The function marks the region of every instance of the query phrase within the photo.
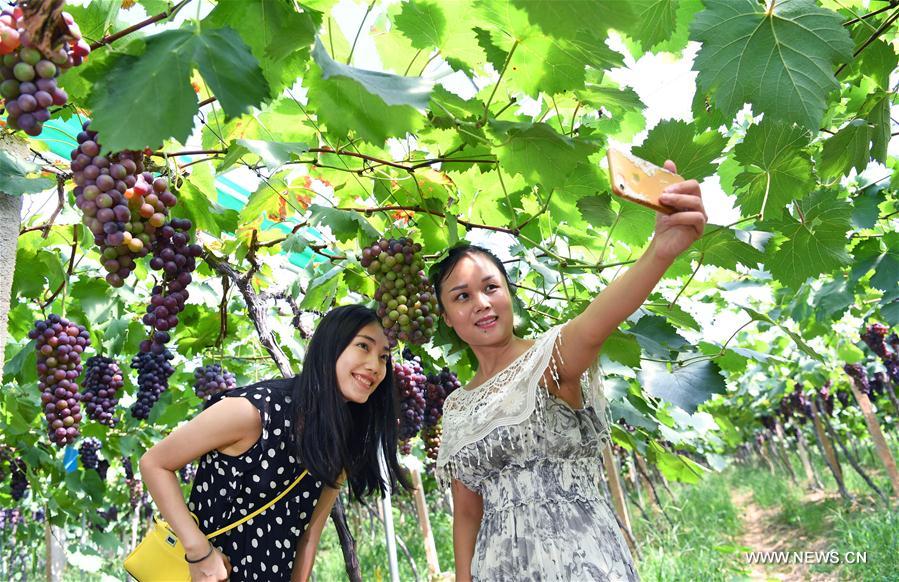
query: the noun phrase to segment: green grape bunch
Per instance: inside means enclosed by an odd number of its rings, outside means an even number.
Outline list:
[[[398,340],[418,345],[424,344],[434,336],[436,329],[438,307],[433,288],[424,272],[424,263],[420,254],[422,246],[408,238],[382,239],[362,250],[361,265],[376,278],[379,285],[374,297],[379,303],[377,311],[391,346],[395,346]]]

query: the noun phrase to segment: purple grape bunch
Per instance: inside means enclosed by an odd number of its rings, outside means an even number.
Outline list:
[[[420,345],[426,343],[436,332],[437,314],[438,308],[433,288],[424,272],[424,261],[420,255],[421,245],[407,238],[395,239],[381,239],[363,250],[360,263],[380,283],[373,298],[379,302],[377,311],[391,346],[395,346],[398,340]]]
[[[27,477],[27,470],[25,462],[20,459],[12,459],[10,463],[10,492],[11,498],[15,501],[19,501],[25,497],[29,484]]]
[[[865,369],[861,364],[856,363],[852,364],[844,364],[844,370],[854,382],[859,391],[866,395],[870,394],[870,389],[869,380]]]
[[[445,367],[437,374],[432,374],[428,375],[426,385],[426,407],[424,421],[424,426],[434,426],[438,424],[442,418],[444,401],[449,394],[461,387],[461,383],[456,375]]]
[[[102,443],[96,438],[91,437],[84,440],[79,448],[79,455],[82,465],[86,469],[92,469],[97,470],[100,460],[98,454],[99,451],[102,447]]]
[[[899,384],[899,336],[895,333],[889,333],[889,329],[885,325],[878,323],[873,323],[867,327],[861,335],[861,339],[866,343],[873,352],[881,358],[888,375],[892,382]]]
[[[168,189],[168,179],[161,177],[156,178],[144,170],[141,152],[127,151],[102,155],[97,133],[89,129],[90,122],[86,122],[77,137],[78,147],[71,152],[71,167],[75,184],[76,203],[83,214],[82,221],[90,230],[101,252],[103,268],[107,271],[106,280],[112,287],[120,287],[136,267],[136,260],[147,255],[159,229],[165,224],[170,208],[176,205],[177,197]]]
[[[110,467],[110,463],[105,459],[100,459],[97,464],[96,471],[101,480],[102,481],[106,481],[108,471]]]
[[[27,337],[36,341],[37,369],[41,393],[41,402],[48,425],[50,440],[60,446],[64,446],[75,441],[79,433],[79,427],[82,417],[77,380],[82,371],[81,355],[90,343],[90,336],[85,328],[55,314],[51,314],[46,321],[37,321]]]
[[[165,349],[160,353],[150,352],[142,352],[133,358],[131,365],[138,373],[138,386],[137,401],[131,406],[131,413],[134,418],[145,420],[149,417],[150,411],[162,394],[168,387],[168,379],[174,372],[174,368],[169,361],[175,357],[169,350]]]
[[[190,232],[192,225],[191,220],[175,218],[159,229],[152,247],[153,257],[150,262],[151,269],[162,271],[161,282],[152,288],[151,299],[142,321],[153,329],[150,339],[143,341],[140,348],[142,352],[162,353],[171,336],[169,331],[176,327],[179,322],[178,314],[183,310],[189,295],[187,288],[192,280],[192,273],[196,267],[196,260],[202,253],[202,249],[199,245],[190,243]]]
[[[197,472],[197,466],[191,463],[182,467],[179,471],[179,475],[183,483],[188,484],[192,482],[195,477]]]
[[[232,373],[226,370],[218,363],[208,365],[197,368],[194,372],[195,381],[194,386],[195,392],[200,399],[207,400],[216,394],[233,389],[237,387],[236,378]]]
[[[54,39],[54,47],[48,55],[32,45],[29,33],[25,27],[25,18],[20,8],[6,8],[0,14],[0,94],[5,100],[8,126],[13,129],[20,129],[29,135],[36,136],[42,132],[43,124],[50,119],[49,107],[66,105],[68,98],[66,92],[57,85],[57,78],[64,70],[80,64],[90,51],[71,15],[65,12],[61,13]]]
[[[423,372],[419,356],[408,357],[405,362],[394,361],[394,378],[399,391],[400,405],[399,432],[398,436],[403,454],[409,454],[411,450],[411,439],[417,435],[423,426],[425,409],[425,385],[427,378]]]
[[[107,426],[114,427],[117,422],[114,416],[115,408],[118,402],[118,392],[124,385],[124,376],[118,364],[114,359],[104,356],[93,356],[86,361],[85,379],[82,391],[82,402],[89,418]]]

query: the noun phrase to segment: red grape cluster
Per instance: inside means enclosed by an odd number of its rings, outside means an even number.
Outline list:
[[[177,198],[168,188],[168,180],[144,171],[141,153],[126,151],[103,156],[97,133],[89,130],[89,122],[86,122],[77,137],[78,147],[71,152],[71,167],[75,184],[76,203],[83,213],[82,221],[91,231],[102,255],[107,282],[114,287],[120,287],[135,268],[135,259],[146,256],[159,228],[165,224],[169,209],[177,203]]]
[[[220,364],[217,363],[197,368],[194,372],[195,381],[194,386],[195,392],[199,398],[207,400],[214,395],[237,387],[236,379],[232,372],[225,370]]]
[[[168,350],[164,348],[161,353],[149,352],[142,352],[133,358],[131,367],[138,371],[138,388],[137,401],[131,406],[131,413],[134,418],[146,420],[151,410],[162,394],[168,387],[168,379],[175,371],[169,361],[175,356]]]
[[[155,330],[149,339],[141,343],[141,352],[163,353],[165,345],[170,339],[169,331],[179,324],[178,315],[183,309],[189,294],[187,287],[192,281],[192,273],[196,267],[196,258],[202,254],[200,245],[190,243],[190,231],[192,224],[190,220],[175,218],[158,230],[152,247],[153,257],[150,262],[151,268],[162,271],[162,281],[153,288],[150,302],[142,321]]]
[[[21,8],[5,9],[0,15],[0,81],[0,94],[5,100],[9,128],[22,130],[33,137],[41,134],[43,123],[50,119],[49,107],[53,105],[62,106],[67,102],[68,97],[64,90],[58,87],[56,79],[62,71],[81,63],[90,51],[89,45],[82,39],[80,31],[70,14],[62,12],[62,33],[50,54],[44,54],[30,43],[29,35],[24,26],[24,17]]]
[[[828,379],[818,392],[819,401],[825,414],[829,416],[833,415],[835,402],[834,395],[831,389],[831,383]]]
[[[870,394],[870,386],[866,371],[862,365],[857,363],[853,364],[848,364],[844,365],[844,370],[853,380],[859,391],[865,394]]]
[[[865,331],[861,334],[861,338],[881,359],[891,380],[895,383],[899,383],[899,337],[894,332],[888,336],[889,329],[881,323],[875,323],[868,326]]]
[[[197,471],[196,465],[192,464],[187,464],[179,470],[179,475],[183,483],[187,484],[192,482],[196,475]]]
[[[425,426],[433,426],[437,425],[442,417],[443,411],[443,405],[446,397],[455,390],[461,387],[461,383],[455,374],[445,367],[444,367],[439,374],[428,374],[426,386],[426,407],[424,421]]]
[[[19,459],[12,459],[10,469],[10,495],[14,501],[19,501],[24,498],[29,484],[26,472],[26,466],[23,460]]]
[[[79,434],[78,427],[82,418],[77,380],[82,371],[81,354],[90,343],[90,336],[85,328],[55,314],[51,314],[46,321],[37,321],[27,337],[36,340],[39,387],[42,391],[41,402],[48,423],[50,440],[61,446],[72,443]]]
[[[114,427],[117,422],[113,415],[118,401],[117,393],[124,385],[124,376],[118,364],[114,359],[104,356],[93,356],[86,361],[85,379],[81,398],[89,418],[107,426]]]
[[[780,403],[780,412],[785,421],[795,416],[801,424],[804,424],[808,418],[812,417],[812,406],[808,396],[804,394],[801,384],[796,383],[794,387],[794,390],[783,397]]]
[[[869,380],[870,396],[872,400],[880,397],[886,393],[886,385],[887,381],[886,376],[882,371],[876,371]]]
[[[401,451],[405,454],[411,453],[411,439],[418,434],[423,425],[425,406],[425,383],[427,379],[423,372],[419,357],[406,353],[406,362],[394,362],[394,373],[395,381],[399,391],[400,404],[399,431],[398,437],[401,442]]]
[[[79,448],[79,455],[81,459],[82,466],[86,469],[98,470],[99,458],[98,453],[103,444],[99,440],[99,439],[91,437],[84,440]]]
[[[374,297],[380,303],[377,311],[391,345],[395,346],[398,339],[419,345],[426,343],[436,332],[437,302],[431,285],[423,270],[425,264],[420,256],[421,246],[407,238],[397,239],[382,239],[362,251],[361,265],[376,278],[379,284]]]
[[[759,421],[764,427],[770,431],[774,431],[776,426],[776,419],[772,416],[766,414],[759,417]]]

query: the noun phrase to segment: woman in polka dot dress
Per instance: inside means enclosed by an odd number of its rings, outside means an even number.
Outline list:
[[[323,318],[310,341],[301,375],[291,379],[269,380],[216,395],[199,415],[173,432],[147,452],[139,463],[142,477],[159,510],[184,545],[193,581],[253,581],[308,580],[319,540],[344,477],[348,481],[351,494],[357,498],[387,490],[379,468],[378,455],[383,452],[392,489],[399,482],[408,488],[396,458],[396,415],[391,361],[387,339],[375,312],[359,305],[334,308]],[[253,512],[287,489],[307,469],[308,473],[288,494],[259,515],[210,541],[204,535],[226,526]],[[201,458],[188,503],[184,502],[175,472],[196,458]]]

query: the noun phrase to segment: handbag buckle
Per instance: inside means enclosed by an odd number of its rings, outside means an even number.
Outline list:
[[[170,535],[168,535],[165,540],[169,545],[173,547],[177,544],[177,540],[174,536]]]

